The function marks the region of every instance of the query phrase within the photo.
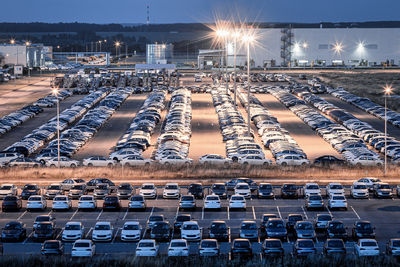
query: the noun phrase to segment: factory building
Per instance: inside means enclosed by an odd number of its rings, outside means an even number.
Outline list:
[[[0,65],[20,65],[24,67],[34,68],[37,67],[43,67],[45,64],[45,62],[51,60],[52,52],[52,47],[44,46],[41,44],[36,44],[26,43],[20,44],[17,43],[13,44],[0,44]]]
[[[146,49],[146,63],[149,64],[166,64],[170,63],[173,58],[173,45],[171,44],[160,44],[156,43],[154,44],[147,44]]]

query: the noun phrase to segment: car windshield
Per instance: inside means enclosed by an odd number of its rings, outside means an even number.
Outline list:
[[[172,190],[177,189],[178,189],[178,186],[176,185],[168,185],[164,188],[169,190],[174,189]]]
[[[145,190],[154,189],[154,185],[143,185],[141,189],[147,189]]]
[[[392,246],[395,247],[400,247],[400,240],[396,240],[392,241]]]
[[[214,230],[218,231],[219,230],[226,230],[227,228],[226,224],[222,223],[214,223],[211,225],[211,229]]]
[[[223,185],[217,184],[219,185],[213,185],[213,189],[220,190],[224,190],[225,188],[225,186]]]
[[[241,184],[237,186],[237,189],[249,189],[249,186],[247,185]]]
[[[331,223],[330,225],[329,223],[329,228],[333,230],[339,230],[344,229],[344,225],[341,223]]]
[[[171,242],[171,247],[186,247],[186,243],[184,242]]]
[[[167,230],[169,229],[169,225],[167,223],[159,222],[161,223],[156,223],[154,227],[153,226],[153,230]]]
[[[246,230],[255,230],[257,229],[257,225],[253,223],[244,223],[241,225],[241,229]]]
[[[272,190],[272,185],[264,184],[265,185],[261,184],[259,187],[259,189],[266,190]]]
[[[196,224],[187,224],[183,225],[183,230],[199,230],[199,226]]]
[[[84,186],[82,185],[73,185],[71,188],[71,190],[83,190],[84,188]]]
[[[372,226],[368,223],[358,223],[357,226],[358,229],[363,230],[372,230]]]
[[[87,242],[76,242],[74,245],[74,247],[90,247],[90,244]]]
[[[6,196],[4,199],[4,201],[17,201],[17,197],[13,196]]]
[[[190,221],[191,220],[190,216],[177,216],[176,221],[182,222],[185,221]]]
[[[332,199],[335,200],[345,200],[345,197],[343,196],[333,196]]]
[[[35,190],[36,188],[36,186],[32,185],[26,185],[24,188],[24,190]]]
[[[308,198],[311,200],[322,200],[322,197],[319,195],[312,195]]]
[[[313,190],[317,190],[320,188],[316,185],[309,185],[308,184],[307,189]]]
[[[52,249],[59,248],[59,243],[57,242],[46,242],[44,245],[45,248]]]
[[[38,224],[36,228],[37,229],[44,230],[48,230],[52,229],[52,225],[50,224]]]
[[[8,230],[13,230],[22,229],[21,225],[20,224],[16,224],[12,223],[14,224],[6,224],[5,228],[3,229]]]
[[[362,243],[361,241],[361,246],[366,247],[375,247],[377,246],[376,242],[372,241],[363,241]]]
[[[86,201],[93,201],[93,198],[91,197],[81,197],[81,199],[79,200]]]
[[[391,186],[387,184],[383,184],[379,186],[379,189],[392,189],[389,187]]]
[[[121,185],[117,188],[120,190],[130,190],[131,188],[131,186],[127,184],[125,185]]]
[[[250,246],[249,242],[247,241],[235,241],[234,243],[234,247],[237,248],[249,248]]]
[[[65,230],[79,230],[81,229],[80,225],[76,224],[67,224],[65,228]]]
[[[48,187],[48,190],[61,190],[61,187],[57,185],[52,185]]]
[[[140,248],[150,248],[154,247],[154,244],[151,242],[140,242],[139,245]]]
[[[265,223],[267,221],[271,218],[277,218],[277,215],[264,215],[262,219]]]
[[[284,228],[284,225],[282,221],[269,221],[267,227],[270,228]]]
[[[331,247],[342,248],[344,247],[344,243],[340,240],[332,240],[328,241],[328,246]]]
[[[276,240],[270,241],[267,240],[265,243],[265,247],[274,248],[278,248],[282,247],[281,242],[279,241],[274,241]]]
[[[185,201],[193,201],[194,199],[194,197],[192,196],[182,196],[182,199],[180,200]]]
[[[301,215],[296,216],[298,215],[294,216],[291,216],[287,219],[292,222],[301,221],[303,219]]]
[[[131,201],[143,201],[143,197],[141,196],[133,196],[132,198],[131,196]]]
[[[118,200],[118,198],[116,197],[106,197],[104,201],[109,202],[117,202]]]
[[[125,224],[123,230],[139,230],[139,225],[135,224]]]
[[[309,223],[300,223],[297,225],[297,229],[300,230],[313,230],[313,228],[311,224]]]
[[[38,222],[46,221],[50,221],[50,217],[44,216],[37,216],[35,221]]]
[[[366,185],[362,184],[356,184],[358,185],[354,185],[354,189],[367,189]]]
[[[202,241],[201,243],[201,247],[204,248],[215,248],[217,247],[217,243],[214,241]]]
[[[108,186],[106,185],[98,185],[97,184],[96,189],[104,190],[108,189]]]
[[[218,196],[207,196],[207,200],[211,200],[216,201],[214,200],[219,200]]]
[[[159,216],[151,216],[149,219],[149,221],[154,221],[152,222],[157,221],[163,221],[163,217]]]
[[[30,199],[28,200],[33,201],[40,201],[43,199],[40,197],[30,197]]]
[[[342,185],[333,184],[335,185],[330,185],[330,189],[336,190],[340,190],[344,188],[343,187]]]
[[[318,221],[331,221],[332,219],[333,218],[329,215],[322,215],[318,217]]]
[[[306,240],[298,242],[298,246],[304,248],[312,248],[314,247],[314,243],[313,242],[308,240]]]
[[[283,189],[288,190],[296,190],[296,188],[297,190],[296,185],[290,184],[285,184],[283,187]]]
[[[9,190],[13,187],[9,186],[2,186],[1,185],[0,190]]]
[[[202,188],[202,186],[198,184],[193,184],[189,186],[189,190],[201,190]]]
[[[102,224],[98,224],[95,226],[95,230],[108,230],[112,229],[110,227],[110,225]]]

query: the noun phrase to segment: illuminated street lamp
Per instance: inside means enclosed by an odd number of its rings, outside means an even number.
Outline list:
[[[10,44],[15,44],[15,39],[11,39],[10,42]]]
[[[242,40],[247,47],[247,88],[248,92],[247,99],[248,103],[247,103],[248,123],[248,133],[250,136],[250,44],[252,44],[255,40],[255,39],[254,35],[249,32],[244,35],[243,34]]]
[[[59,103],[58,92],[59,94],[58,88],[53,88],[52,91],[53,95],[57,98],[57,164],[59,169],[60,167],[60,132],[59,115]]]
[[[118,41],[115,42],[116,55],[117,61],[118,59],[118,48],[120,47],[121,43]]]
[[[28,55],[28,59],[29,59],[27,66],[28,64],[28,76],[30,79],[30,66],[31,68],[30,64],[31,66],[30,62],[30,58]],[[25,44],[28,48],[31,44],[29,41],[26,41]]]
[[[234,30],[232,33],[232,35],[234,42],[234,78],[234,103],[235,109],[237,105],[236,101],[237,97],[237,85],[236,81],[237,77],[236,67],[237,47],[237,43],[238,37],[239,39],[241,35],[239,31],[238,30]]]
[[[384,87],[384,91],[385,109],[385,141],[384,158],[384,175],[386,175],[387,171],[387,97],[391,94],[393,89],[391,86],[387,85]]]
[[[102,48],[101,50],[102,41],[101,40],[97,41],[99,42],[99,52],[101,52]]]

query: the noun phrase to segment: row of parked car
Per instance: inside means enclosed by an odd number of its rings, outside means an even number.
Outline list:
[[[276,117],[272,116],[257,98],[252,94],[250,94],[250,118],[257,128],[260,136],[265,147],[271,150],[277,164],[286,166],[287,165],[305,165],[310,163],[306,155],[286,129],[282,128]],[[244,88],[239,88],[239,99],[244,107],[248,106],[247,92],[242,89]]]
[[[49,141],[56,136],[57,132],[57,116],[56,116],[38,128],[34,130],[29,134],[17,142],[5,149],[6,152],[16,152],[21,154],[26,157],[37,151],[45,145],[45,143]],[[104,98],[111,90],[106,88],[102,88],[92,93],[75,103],[69,108],[60,113],[59,130],[62,131],[66,129],[70,124],[74,122],[85,113]],[[29,158],[20,158],[16,159],[19,162],[29,161]]]
[[[191,97],[191,91],[185,88],[184,88],[173,91],[169,104],[169,110],[164,121],[164,124],[160,135],[157,140],[157,148],[152,156],[156,160],[160,163],[165,165],[172,164],[191,164],[192,160],[188,158],[189,149],[191,134],[191,122],[192,118]]]
[[[223,139],[226,144],[226,155],[234,162],[250,161],[268,165],[271,164],[271,160],[265,159],[265,155],[260,145],[256,144],[253,131],[249,132],[244,119],[234,105],[233,100],[226,88],[222,87],[212,87],[211,92],[214,107],[218,116],[219,124]]]
[[[57,97],[51,94],[43,98],[39,99],[35,102],[20,109],[4,116],[0,120],[0,136],[6,133],[42,112],[43,112],[43,107],[50,107],[54,105],[57,101],[61,101],[66,98],[73,94],[67,90],[63,90],[59,92]],[[48,103],[48,105],[44,105],[41,103]]]
[[[137,157],[141,157],[142,152],[150,146],[151,136],[153,134],[154,128],[161,122],[161,112],[165,109],[166,91],[164,88],[155,88],[149,95],[136,115],[125,133],[116,144],[115,151],[110,154],[110,159],[111,159],[124,165],[129,165],[133,163],[132,160],[138,161]]]
[[[360,97],[350,93],[342,87],[338,87],[336,88],[329,88],[328,92],[334,96],[342,100],[352,104],[357,107],[383,120],[385,119],[385,108],[382,106],[372,101],[368,98],[364,97]],[[396,126],[400,127],[400,114],[392,110],[388,109],[387,112],[387,121],[392,124]]]
[[[368,149],[364,142],[357,136],[345,128],[345,127],[335,123],[312,108],[308,106],[306,102],[298,98],[291,93],[291,88],[287,87],[287,88],[274,87],[269,89],[269,92],[279,100],[321,136],[326,141],[332,145],[338,152],[340,152],[349,163],[355,165],[376,165],[375,157],[379,159],[379,155],[375,152]],[[292,88],[295,94],[299,89],[303,91],[302,87],[297,88]],[[377,162],[381,164],[383,162]]]
[[[301,92],[297,92],[299,96],[309,103],[334,119],[340,123],[350,131],[354,133],[354,138],[349,139],[346,143],[346,147],[354,147],[365,148],[364,142],[368,143],[378,151],[384,154],[385,152],[385,134],[375,129],[369,124],[358,119],[348,112],[335,106],[324,99],[306,91]],[[395,161],[399,159],[400,155],[399,150],[400,146],[400,142],[389,136],[386,148]],[[369,165],[381,165],[384,163],[380,158],[378,153],[371,151],[368,156],[364,155],[363,157],[368,157]]]

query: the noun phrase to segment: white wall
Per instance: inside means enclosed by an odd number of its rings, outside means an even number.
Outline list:
[[[4,64],[12,64],[16,65],[17,64],[21,65],[26,66],[27,61],[26,60],[26,46],[24,45],[0,45],[0,54],[5,57],[4,58]]]

